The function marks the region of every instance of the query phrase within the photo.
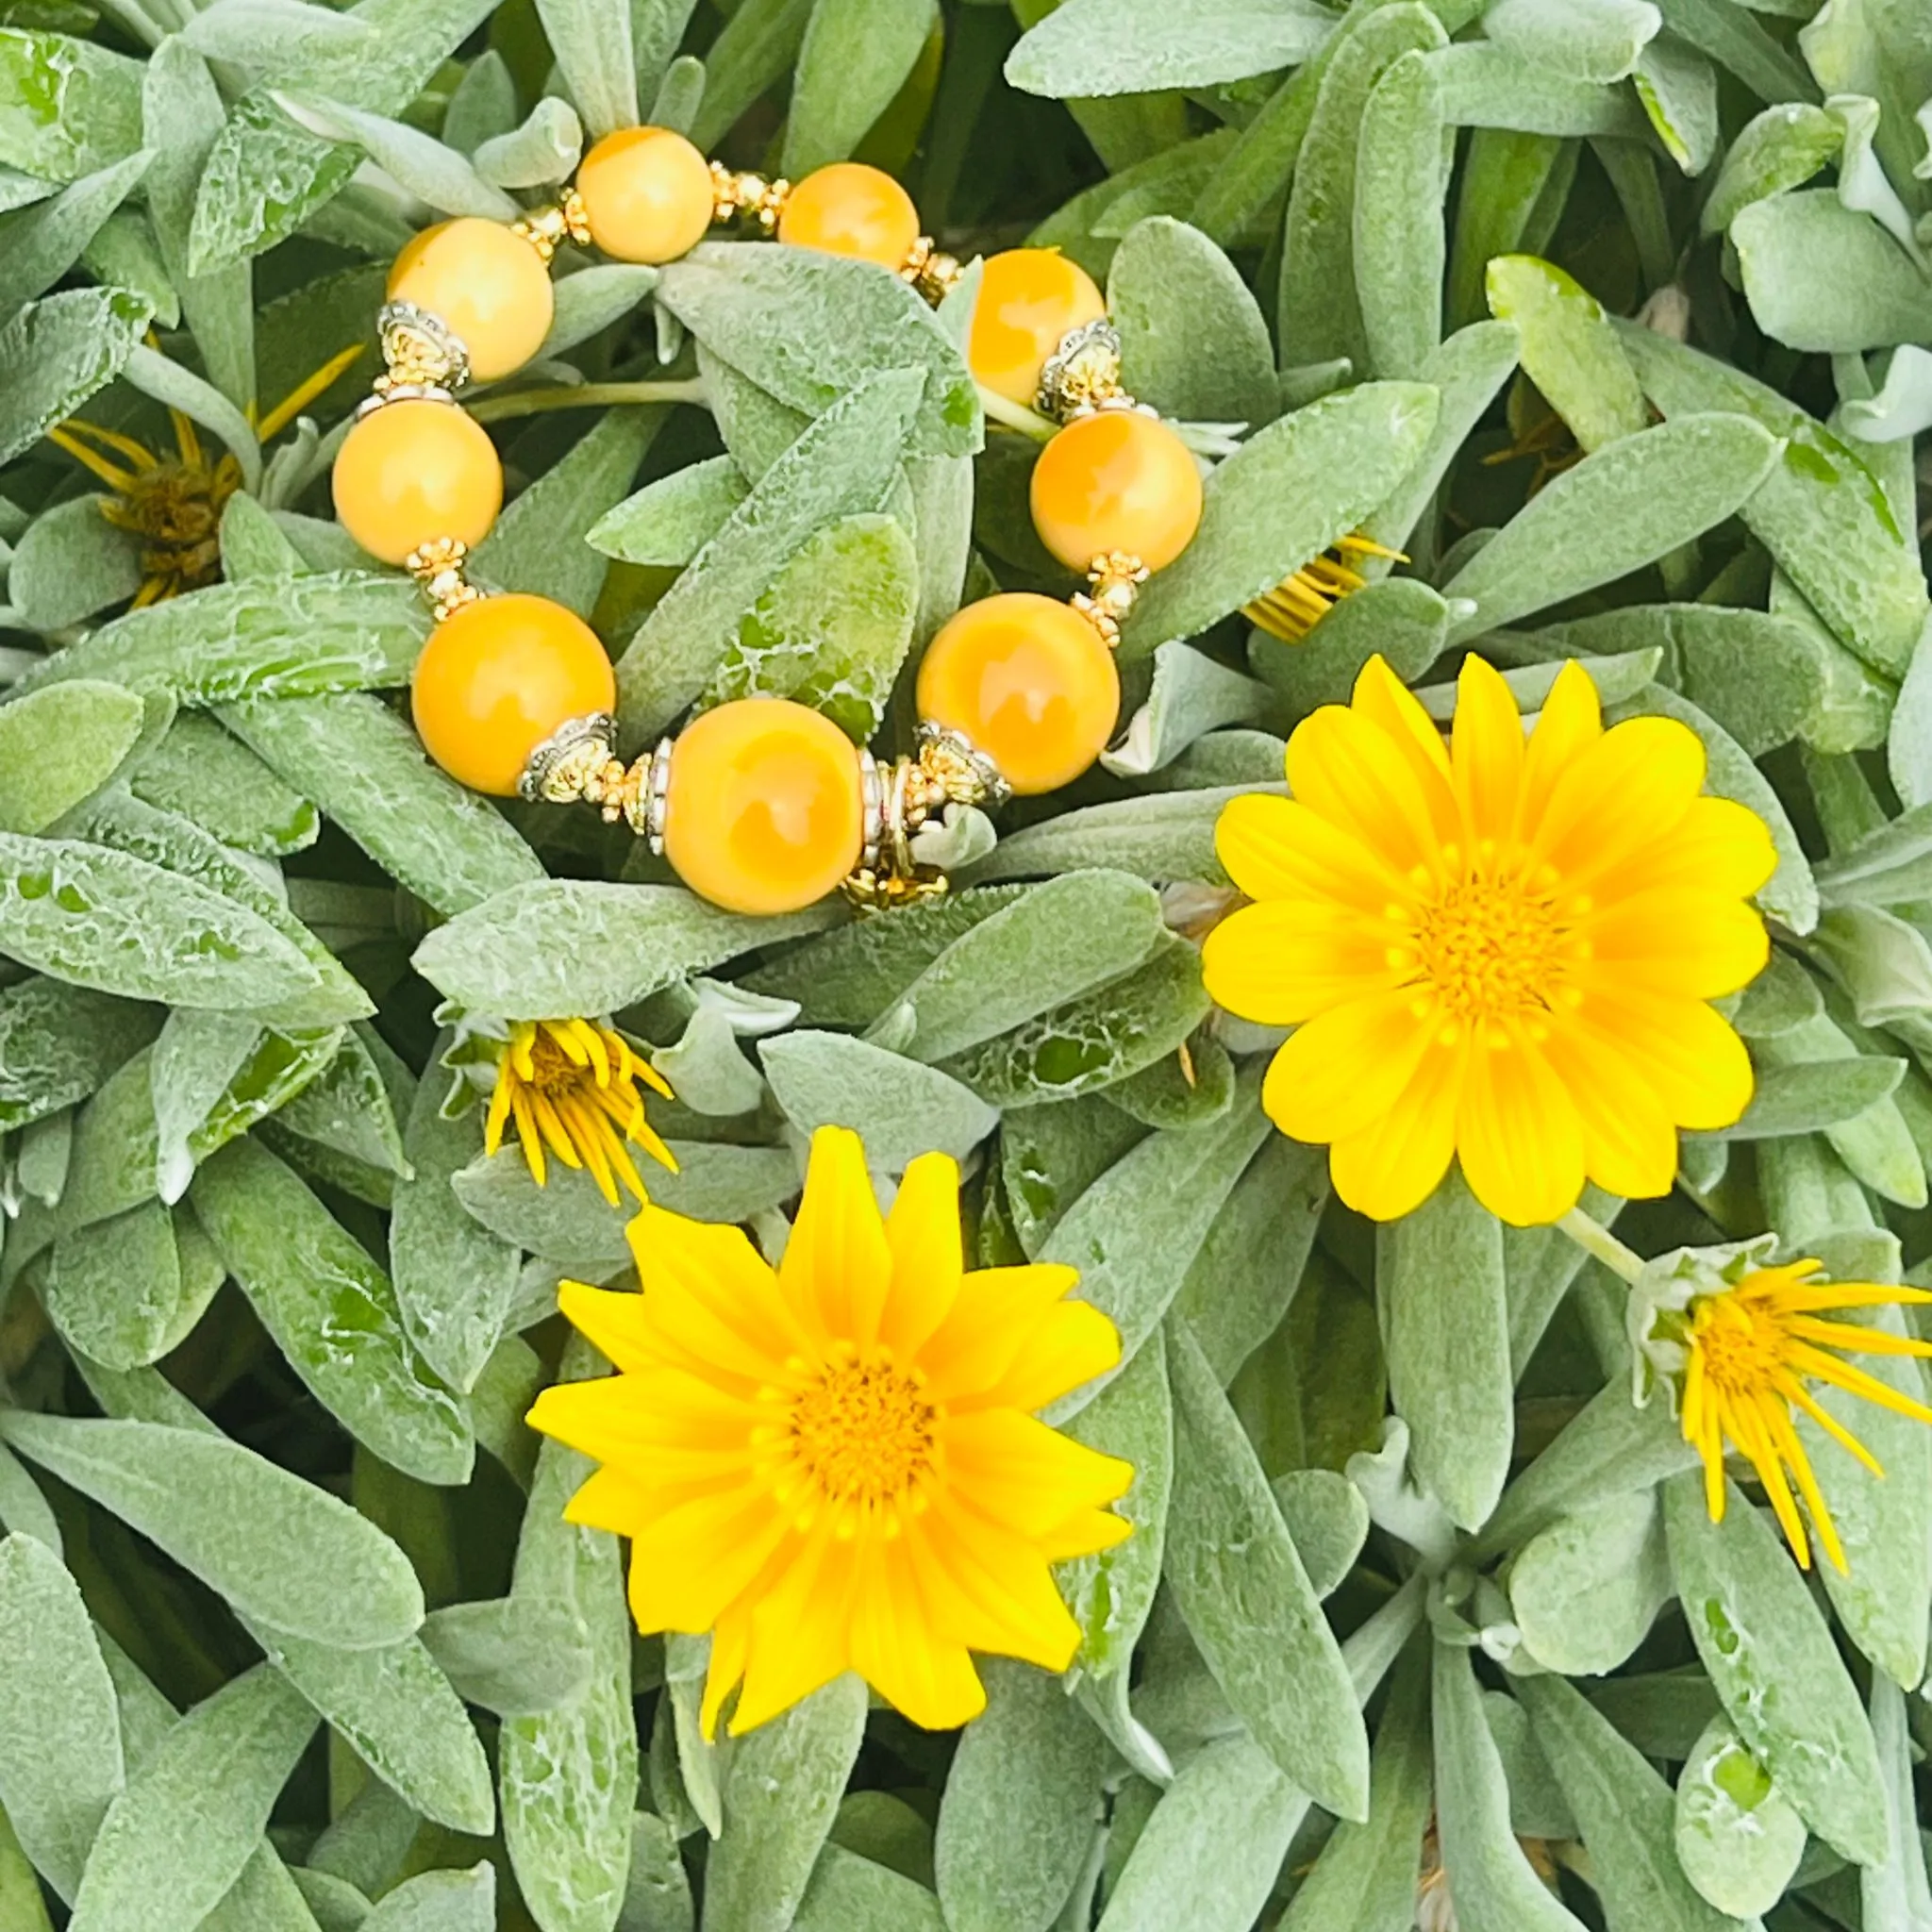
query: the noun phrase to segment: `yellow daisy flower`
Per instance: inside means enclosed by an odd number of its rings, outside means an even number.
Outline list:
[[[731,1689],[742,1684],[730,1729],[739,1734],[775,1716],[849,1669],[916,1723],[939,1730],[970,1721],[986,1700],[969,1651],[1014,1656],[1057,1672],[1072,1663],[1080,1633],[1053,1582],[1049,1565],[1119,1543],[1130,1525],[1106,1507],[1126,1491],[1133,1469],[1058,1435],[1032,1413],[1118,1362],[1119,1334],[1098,1308],[1069,1299],[1076,1271],[1046,1263],[964,1273],[955,1161],[927,1153],[908,1168],[890,1214],[881,1219],[857,1135],[828,1126],[814,1137],[803,1201],[779,1269],[768,1267],[742,1231],[646,1207],[629,1226],[642,1295],[563,1284],[561,1309],[618,1367],[615,1377],[557,1386],[539,1398],[529,1422],[602,1463],[568,1506],[570,1520],[631,1538],[629,1603],[641,1632],[712,1633],[701,1719],[708,1737]]]
[[[1821,1317],[1831,1312],[1887,1305],[1932,1302],[1932,1291],[1858,1283],[1830,1284],[1815,1279],[1822,1264],[1812,1258],[1753,1271],[1728,1291],[1695,1296],[1683,1313],[1678,1340],[1685,1352],[1681,1403],[1682,1434],[1701,1456],[1710,1519],[1722,1522],[1725,1505],[1724,1444],[1734,1444],[1754,1466],[1801,1566],[1810,1568],[1810,1546],[1790,1486],[1794,1480],[1820,1545],[1840,1573],[1847,1568],[1840,1541],[1792,1420],[1794,1407],[1807,1416],[1875,1474],[1885,1473],[1865,1446],[1816,1401],[1806,1381],[1827,1383],[1915,1420],[1932,1424],[1932,1411],[1832,1352],[1932,1357],[1932,1344]]]
[[[513,1119],[530,1174],[540,1187],[547,1182],[546,1148],[569,1168],[588,1168],[607,1201],[617,1205],[619,1176],[640,1203],[649,1198],[625,1144],[628,1138],[674,1173],[677,1163],[663,1141],[648,1124],[637,1080],[669,1100],[673,1092],[664,1079],[614,1031],[581,1019],[516,1022],[501,1051],[486,1123],[485,1153],[492,1157],[501,1147],[507,1127]]]
[[[1713,1129],[1736,1122],[1752,1095],[1752,1070],[1740,1039],[1707,1002],[1749,983],[1768,958],[1766,928],[1747,899],[1774,872],[1776,855],[1763,822],[1740,804],[1701,794],[1707,761],[1700,739],[1680,722],[1645,716],[1603,728],[1596,689],[1579,664],[1566,664],[1527,740],[1514,696],[1494,668],[1472,656],[1462,667],[1452,746],[1379,657],[1363,669],[1349,706],[1324,706],[1296,727],[1285,760],[1292,798],[1253,793],[1231,801],[1218,821],[1217,852],[1236,885],[1257,903],[1234,912],[1205,941],[1206,985],[1223,1008],[1256,1022],[1297,1028],[1276,1054],[1262,1092],[1268,1115],[1292,1139],[1329,1145],[1333,1183],[1343,1201],[1377,1221],[1401,1217],[1428,1198],[1456,1157],[1475,1196],[1512,1224],[1551,1223],[1575,1206],[1587,1177],[1625,1198],[1664,1194],[1674,1178],[1677,1128]]]
[[[1401,554],[1357,533],[1342,537],[1328,550],[1286,578],[1278,587],[1243,607],[1243,613],[1256,626],[1285,642],[1301,642],[1333,606],[1369,582],[1357,567],[1366,558],[1404,560]]]

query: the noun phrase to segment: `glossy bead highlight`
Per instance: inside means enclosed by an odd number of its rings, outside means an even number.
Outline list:
[[[608,657],[595,633],[569,609],[541,595],[509,594],[480,598],[457,609],[433,630],[418,659],[412,678],[411,702],[416,729],[428,752],[446,772],[473,790],[497,796],[512,796],[534,749],[568,721],[614,709],[616,682]]]
[[[787,699],[752,698],[725,703],[693,720],[673,744],[666,799],[665,853],[683,882],[701,897],[732,911],[768,916],[801,909],[833,891],[858,862],[864,833],[859,752],[842,731],[821,714]]]
[[[679,258],[703,239],[712,223],[716,193],[708,160],[684,135],[668,128],[646,126],[617,129],[597,142],[581,161],[575,180],[596,247],[619,260],[654,266]]]
[[[401,565],[412,551],[439,538],[452,538],[473,547],[490,531],[502,506],[503,481],[501,463],[488,432],[458,407],[437,400],[402,400],[375,409],[356,422],[338,452],[330,479],[334,504],[341,524],[366,552],[387,564]]]
[[[909,194],[892,176],[863,163],[841,162],[817,169],[791,187],[776,230],[779,242],[867,260],[896,272],[906,263],[920,234],[919,215]]]
[[[1200,524],[1203,503],[1202,482],[1193,458],[1174,430],[1157,418],[1126,409],[1102,410],[1070,423],[1046,444],[1035,466],[1030,484],[1030,505],[1037,531],[1049,550],[1069,568],[1084,572],[1095,558],[1116,550],[1138,558],[1150,571],[1163,569],[1183,552]]]
[[[977,382],[1018,406],[1033,407],[1043,366],[1067,333],[1106,314],[1105,297],[1082,267],[1056,249],[1024,248],[1000,252],[985,259],[968,342],[968,363]]]
[[[397,256],[387,280],[390,300],[408,302],[432,313],[460,339],[468,354],[472,379],[490,382],[510,374],[533,358],[550,329],[554,305],[549,271],[533,247],[504,224],[477,217],[459,217],[421,231]]]
[[[1030,592],[1000,593],[960,609],[933,639],[919,668],[917,700],[922,717],[958,731],[993,762],[1017,795],[1053,791],[1086,772],[1108,742],[1119,715],[1120,683],[1112,654],[1089,621],[1065,604]]]

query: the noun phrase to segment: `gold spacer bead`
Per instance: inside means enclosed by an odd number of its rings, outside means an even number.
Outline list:
[[[580,194],[574,187],[564,190],[557,204],[529,211],[511,225],[511,232],[529,244],[546,266],[551,262],[558,247],[566,240],[584,245],[591,240],[588,211]]]
[[[769,179],[754,172],[731,170],[714,159],[709,163],[714,193],[713,224],[724,225],[742,216],[750,220],[765,234],[774,233],[791,190],[790,182],[782,177]]]
[[[377,316],[379,343],[386,366],[372,384],[378,402],[411,397],[444,399],[469,378],[469,356],[465,345],[441,318],[410,302],[394,301],[384,304]]]
[[[1134,606],[1140,586],[1146,582],[1151,573],[1137,556],[1117,550],[1094,558],[1089,567],[1089,590],[1070,597],[1070,606],[1091,625],[1110,650],[1119,646],[1120,626]]]
[[[930,236],[921,235],[914,242],[898,273],[909,284],[932,306],[937,307],[964,273],[955,257],[939,250]]]
[[[485,593],[468,582],[463,570],[469,548],[459,539],[438,538],[413,551],[405,559],[404,568],[416,579],[430,601],[438,623],[445,621],[457,610],[481,598]]]

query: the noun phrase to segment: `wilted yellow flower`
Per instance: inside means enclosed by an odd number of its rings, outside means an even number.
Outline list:
[[[1748,1273],[1732,1290],[1696,1295],[1684,1310],[1676,1339],[1684,1350],[1681,1428],[1703,1460],[1708,1510],[1713,1521],[1723,1521],[1726,1492],[1724,1460],[1726,1442],[1735,1445],[1754,1466],[1801,1566],[1810,1567],[1810,1547],[1790,1485],[1794,1481],[1827,1559],[1841,1573],[1847,1568],[1837,1530],[1793,1423],[1792,1409],[1800,1410],[1877,1475],[1884,1472],[1861,1442],[1816,1401],[1806,1381],[1822,1381],[1920,1422],[1932,1423],[1932,1411],[1833,1353],[1932,1357],[1932,1344],[1821,1317],[1831,1312],[1887,1305],[1932,1302],[1932,1293],[1904,1287],[1816,1281],[1821,1264],[1812,1258]]]
[[[1269,1116],[1293,1139],[1330,1145],[1333,1183],[1343,1201],[1378,1221],[1403,1216],[1426,1199],[1457,1156],[1474,1195],[1506,1221],[1523,1225],[1556,1221],[1575,1205],[1587,1177],[1625,1198],[1664,1194],[1674,1182],[1677,1128],[1715,1129],[1737,1121],[1754,1091],[1750,1061],[1736,1032],[1707,1003],[1753,979],[1768,957],[1767,932],[1748,898],[1774,871],[1775,854],[1763,822],[1738,803],[1700,794],[1707,764],[1701,740],[1678,721],[1642,716],[1604,729],[1595,687],[1578,664],[1564,666],[1527,741],[1510,688],[1492,667],[1472,656],[1462,669],[1452,746],[1379,657],[1363,670],[1349,706],[1326,705],[1298,724],[1286,753],[1291,799],[1257,793],[1230,801],[1218,823],[1217,850],[1233,881],[1255,901],[1217,926],[1203,948],[1207,987],[1221,1006],[1254,1022],[1297,1027],[1276,1055],[1262,1093]]]
[[[640,1202],[648,1198],[625,1142],[634,1141],[674,1173],[675,1158],[647,1122],[639,1079],[668,1100],[671,1087],[615,1030],[579,1019],[515,1023],[501,1054],[486,1123],[485,1155],[496,1154],[512,1119],[531,1174],[540,1187],[547,1182],[546,1148],[569,1168],[588,1168],[608,1202],[618,1203],[618,1176]]]
[[[764,1723],[849,1669],[929,1729],[957,1726],[981,1711],[985,1697],[969,1651],[1013,1656],[1058,1672],[1072,1663],[1080,1633],[1053,1583],[1049,1565],[1118,1543],[1130,1526],[1106,1507],[1126,1491],[1133,1470],[1049,1428],[1032,1413],[1117,1363],[1121,1342],[1111,1322],[1091,1305],[1069,1300],[1076,1271],[1048,1264],[964,1272],[955,1161],[930,1153],[908,1166],[889,1216],[881,1218],[856,1134],[827,1126],[815,1135],[802,1207],[775,1273],[739,1228],[697,1223],[648,1206],[629,1227],[642,1294],[562,1285],[562,1310],[618,1367],[615,1377],[556,1386],[538,1399],[530,1423],[602,1462],[568,1507],[571,1520],[632,1538],[629,1601],[640,1630],[712,1633],[701,1722],[709,1736],[728,1692],[742,1681],[732,1731]]]
[[[1259,628],[1286,642],[1302,641],[1334,604],[1366,586],[1368,580],[1357,567],[1367,558],[1400,560],[1400,554],[1358,533],[1341,537],[1334,545],[1285,579],[1280,585],[1243,608],[1243,614]]]

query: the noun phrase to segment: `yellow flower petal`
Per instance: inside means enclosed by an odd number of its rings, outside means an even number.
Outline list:
[[[1209,995],[1223,1008],[1263,1024],[1296,1024],[1341,1002],[1401,986],[1412,975],[1412,965],[1390,964],[1390,955],[1403,934],[1383,921],[1332,902],[1279,900],[1241,908],[1208,932],[1203,949],[1203,974]]]
[[[1553,1222],[1577,1204],[1585,1180],[1582,1131],[1567,1091],[1537,1047],[1520,1038],[1505,1045],[1483,1041],[1473,1043],[1457,1126],[1457,1146],[1464,1175],[1476,1198],[1506,1223],[1522,1227]]]
[[[1671,1191],[1677,1165],[1677,1138],[1671,1114],[1637,1068],[1600,1035],[1573,1024],[1566,1016],[1557,1019],[1542,1052],[1574,1106],[1582,1134],[1584,1165],[1591,1180],[1607,1191],[1628,1199],[1658,1197]]]
[[[938,1401],[952,1402],[992,1388],[1010,1370],[1021,1349],[1046,1310],[1063,1300],[1078,1283],[1077,1271],[1062,1264],[1036,1264],[974,1271],[965,1276],[952,1309],[919,1355],[919,1360]]]
[[[1122,1343],[1118,1329],[1108,1317],[1091,1304],[1069,1300],[1051,1307],[1029,1332],[997,1381],[975,1392],[955,1396],[949,1405],[957,1414],[991,1407],[1031,1414],[1114,1368],[1121,1360]]]
[[[903,1541],[873,1546],[866,1554],[866,1568],[855,1604],[850,1637],[852,1666],[913,1723],[932,1731],[958,1727],[985,1710],[986,1692],[965,1645],[939,1637],[912,1560]]]
[[[908,1166],[884,1227],[891,1258],[890,1297],[881,1323],[881,1339],[893,1350],[915,1356],[945,1318],[958,1296],[964,1268],[958,1162],[942,1153],[927,1153]]]
[[[987,1518],[1030,1539],[1044,1534],[1080,1509],[1094,1508],[1119,1499],[1132,1483],[1133,1466],[1077,1443],[1031,1417],[1008,1408],[958,1417],[947,1431],[948,1456],[956,1491]]]
[[[827,1333],[844,1336],[863,1349],[875,1341],[891,1279],[891,1254],[858,1137],[845,1128],[823,1127],[813,1136],[805,1196],[779,1269],[779,1284],[794,1307],[812,1308]]]
[[[1427,1004],[1406,991],[1379,991],[1318,1014],[1296,1030],[1275,1054],[1264,1081],[1262,1100],[1270,1119],[1290,1137],[1313,1143],[1347,1139],[1369,1128],[1398,1106],[1437,1033],[1439,1022],[1429,1014]]]
[[[1545,818],[1557,783],[1602,736],[1601,708],[1596,689],[1580,664],[1572,659],[1562,666],[1529,737],[1522,774],[1517,837],[1527,840]]]
[[[1769,941],[1762,918],[1743,901],[1706,891],[1666,888],[1629,895],[1579,924],[1594,953],[1584,983],[1633,987],[1706,1001],[1740,989],[1761,971],[1769,958]]]
[[[1524,736],[1518,704],[1501,674],[1474,653],[1465,659],[1458,676],[1452,747],[1454,781],[1466,838],[1507,846],[1516,836],[1519,795],[1525,758]]]
[[[1558,778],[1531,841],[1538,858],[1555,867],[1573,889],[1586,887],[1672,833],[1683,821],[1705,780],[1706,756],[1701,741],[1686,726],[1672,719],[1641,716],[1611,726]]]
[[[1325,899],[1378,917],[1392,896],[1411,895],[1413,887],[1353,835],[1335,826],[1304,803],[1269,794],[1246,794],[1228,801],[1216,823],[1216,851],[1224,869],[1240,890],[1254,899]]]
[[[1386,731],[1360,714],[1342,707],[1327,705],[1298,724],[1286,754],[1293,797],[1374,852],[1399,875],[1419,872],[1432,878],[1440,876],[1445,861],[1436,829],[1444,800],[1432,801],[1415,769]],[[1448,791],[1438,777],[1434,783],[1442,794]]]
[[[1572,1024],[1591,1033],[1608,1050],[1622,1055],[1655,1092],[1678,1126],[1695,1131],[1714,1130],[1735,1124],[1748,1105],[1756,1084],[1747,1051],[1728,1022],[1707,1006],[1691,999],[1657,995],[1633,988],[1610,988],[1595,985],[1571,1016]]]
[[[1445,1175],[1455,1153],[1457,1122],[1470,1048],[1466,1038],[1450,1046],[1431,1039],[1400,1097],[1375,1124],[1331,1145],[1329,1169],[1336,1192],[1346,1205],[1376,1221],[1393,1220],[1411,1211],[1430,1196]]]

